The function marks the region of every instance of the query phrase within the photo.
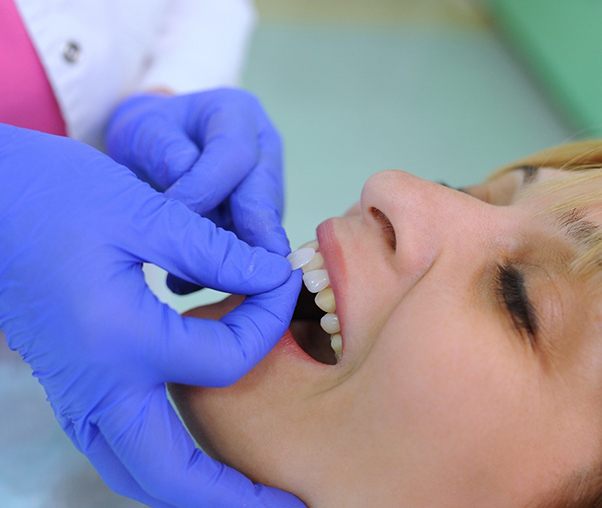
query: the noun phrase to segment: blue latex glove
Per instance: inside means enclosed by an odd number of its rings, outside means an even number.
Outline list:
[[[217,507],[302,506],[296,498],[281,491],[256,485],[237,472],[205,456],[195,446],[168,401],[164,382],[209,386],[223,386],[232,383],[254,366],[282,335],[292,315],[300,284],[300,273],[292,273],[286,258],[249,246],[188,209],[183,203],[168,199],[135,177],[130,171],[94,149],[75,141],[0,124],[0,325],[11,348],[18,351],[40,381],[63,429],[114,490],[154,507]],[[253,295],[219,322],[182,317],[156,299],[145,283],[142,270],[143,261],[152,262],[189,281],[230,292]]]
[[[189,95],[173,96],[155,94],[137,95],[125,100],[115,111],[107,129],[106,138],[108,152],[114,159],[130,168],[142,179],[167,196],[181,201],[198,213],[210,218],[217,224],[236,233],[238,237],[251,245],[264,247],[269,251],[284,255],[290,250],[281,222],[283,203],[282,149],[281,139],[257,99],[246,91],[231,89],[218,89]],[[199,288],[169,276],[167,283],[171,290],[179,294],[186,294]]]

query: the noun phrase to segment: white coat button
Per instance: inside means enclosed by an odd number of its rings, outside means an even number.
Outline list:
[[[79,60],[81,52],[81,47],[77,42],[73,41],[69,41],[65,43],[63,50],[63,57],[65,61],[72,64],[77,62]]]

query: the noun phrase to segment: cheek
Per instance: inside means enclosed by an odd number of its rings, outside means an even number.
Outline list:
[[[525,396],[525,388],[529,385],[528,366],[520,364],[520,357],[508,342],[508,337],[501,336],[485,322],[481,323],[475,318],[464,327],[456,312],[445,315],[440,305],[436,316],[421,311],[421,307],[406,306],[405,311],[395,313],[383,329],[372,352],[371,365],[371,398],[379,401],[379,431],[389,444],[395,443],[400,457],[411,463],[446,472],[459,468],[466,472],[489,468],[494,455],[501,465],[504,461],[499,450],[510,450],[517,442],[515,437],[523,428],[522,416],[536,410],[537,397]]]
[[[404,484],[414,488],[429,478],[436,483],[438,492],[465,492],[474,497],[463,506],[492,506],[491,497],[503,500],[498,506],[518,506],[539,487],[542,491],[552,487],[560,471],[565,472],[582,463],[588,449],[581,443],[572,443],[570,437],[577,427],[571,419],[566,424],[562,415],[568,405],[555,384],[544,375],[537,357],[515,336],[501,325],[488,313],[468,305],[461,308],[453,301],[447,301],[438,293],[415,292],[401,302],[380,330],[360,371],[362,383],[358,383],[353,412],[358,419],[362,418],[370,432],[372,445],[381,451],[377,465],[380,476],[402,475]],[[427,498],[433,490],[428,480],[424,491]],[[592,436],[595,432],[576,432],[580,436]]]

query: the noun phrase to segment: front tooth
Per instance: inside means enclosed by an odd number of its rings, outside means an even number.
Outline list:
[[[314,249],[310,247],[304,247],[296,250],[291,253],[287,257],[293,270],[301,268],[305,266],[312,261],[312,259],[317,255]]]
[[[319,249],[319,245],[316,239],[305,243],[300,246],[299,249],[304,248],[312,248],[316,251],[320,250]]]
[[[312,293],[317,293],[328,286],[330,282],[326,270],[321,269],[307,272],[303,276],[303,280],[307,289]]]
[[[337,334],[340,330],[340,325],[339,320],[337,315],[333,313],[329,313],[322,316],[320,322],[321,326],[326,333],[331,334]]]
[[[303,271],[306,272],[315,270],[323,268],[324,264],[324,260],[322,255],[318,252],[317,252],[309,262],[304,266],[303,267]]]
[[[341,360],[342,354],[342,337],[340,334],[336,334],[331,336],[331,347],[335,353],[335,356],[337,360],[337,362]]]
[[[328,287],[318,293],[315,298],[315,302],[318,307],[325,312],[330,313],[334,313],[336,310],[336,306],[335,299],[333,291],[331,287]]]

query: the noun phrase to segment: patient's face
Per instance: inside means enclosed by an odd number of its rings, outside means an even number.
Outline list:
[[[343,334],[343,357],[337,365],[325,365],[312,359],[286,336],[265,360],[235,386],[220,389],[174,388],[175,397],[191,430],[208,451],[255,479],[293,492],[312,506],[506,507],[521,506],[550,489],[569,472],[589,465],[602,456],[599,402],[602,385],[602,351],[591,285],[567,273],[566,267],[574,249],[550,215],[540,215],[550,197],[513,200],[514,190],[525,183],[519,170],[487,185],[471,189],[473,196],[399,172],[379,172],[365,183],[360,203],[343,217],[321,223],[317,235],[334,291]],[[216,317],[238,304],[235,298],[215,306],[191,312],[195,316]],[[372,208],[380,209],[394,228],[396,245],[376,217]],[[536,180],[559,177],[557,170],[540,170]],[[598,224],[601,216],[589,209],[588,218]]]

